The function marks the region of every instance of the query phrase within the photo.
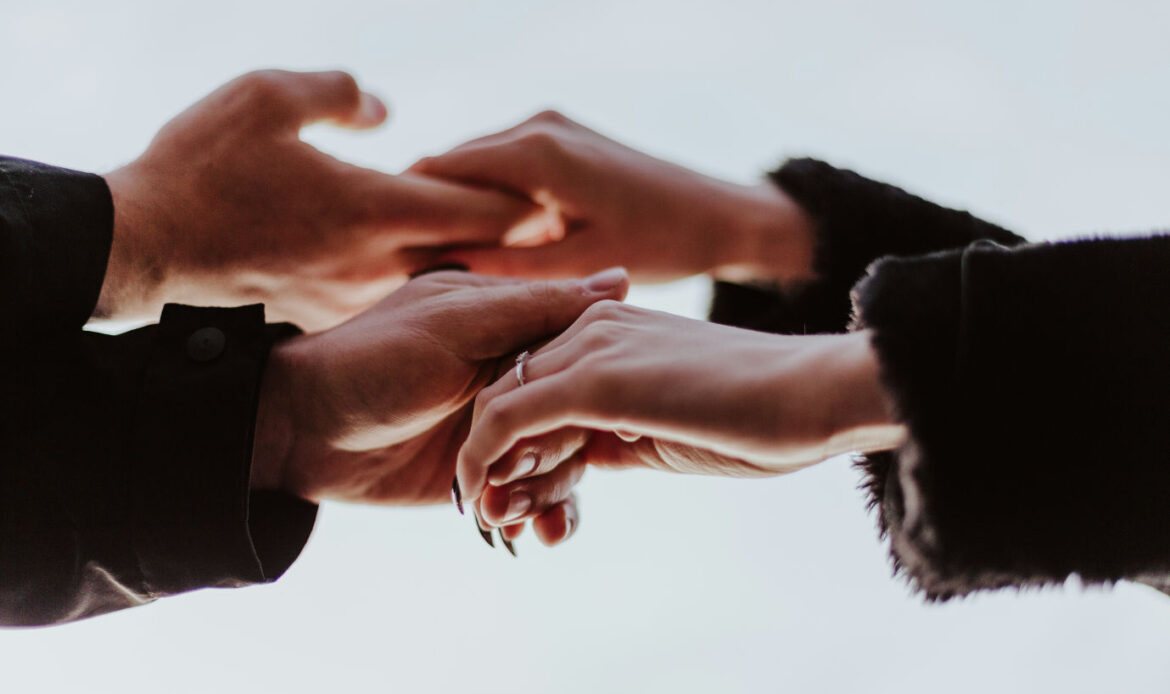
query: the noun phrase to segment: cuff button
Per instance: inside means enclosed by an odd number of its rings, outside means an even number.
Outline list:
[[[215,359],[221,355],[224,350],[226,342],[226,336],[220,329],[213,327],[204,327],[191,334],[187,341],[186,346],[187,356],[197,362],[207,362]]]

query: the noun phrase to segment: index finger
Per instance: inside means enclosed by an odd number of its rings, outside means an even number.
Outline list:
[[[508,232],[522,225],[543,222],[542,208],[523,198],[509,193],[460,184],[407,173],[394,175],[353,166],[348,177],[349,189],[348,200],[362,222],[393,234],[396,246],[441,247],[463,244],[485,244],[498,245]]]

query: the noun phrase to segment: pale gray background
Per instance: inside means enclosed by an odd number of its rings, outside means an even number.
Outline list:
[[[726,178],[748,181],[788,154],[814,154],[972,211],[1040,239],[1108,230],[1141,231],[1170,223],[1170,88],[1170,6],[1163,2],[856,2],[531,0],[265,2],[44,2],[0,0],[0,152],[103,172],[134,156],[167,118],[227,78],[256,67],[347,68],[392,103],[392,124],[370,135],[315,129],[308,136],[332,153],[391,170],[551,105],[640,148]],[[0,688],[5,691],[174,692],[314,691],[489,692],[1163,692],[1170,689],[1170,599],[1135,585],[1083,592],[1078,588],[989,596],[927,607],[893,579],[845,459],[787,478],[757,482],[594,472],[581,486],[583,526],[571,543],[554,551],[522,538],[519,561],[487,549],[454,509],[366,509],[327,505],[304,555],[278,585],[234,591],[207,591],[83,623],[44,630],[0,631]],[[637,303],[701,316],[708,287],[699,280],[634,293]]]

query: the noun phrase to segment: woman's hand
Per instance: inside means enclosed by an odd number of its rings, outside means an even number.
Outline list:
[[[527,516],[506,512],[520,492],[534,498],[526,513],[538,513],[544,508],[525,486],[529,479],[546,479],[565,466],[574,470],[586,465],[637,466],[678,472],[740,476],[780,474],[793,471],[840,453],[893,448],[905,437],[879,381],[878,368],[866,331],[844,335],[778,336],[712,324],[609,302],[598,302],[564,333],[532,355],[525,365],[525,386],[515,376],[503,377],[480,393],[470,434],[459,455],[458,479],[467,497],[477,498],[485,521],[506,526]]]
[[[731,279],[764,277],[784,282],[807,280],[812,271],[813,234],[811,224],[799,207],[774,185],[744,186],[717,180],[625,147],[555,112],[546,112],[506,131],[466,143],[445,154],[421,160],[410,171],[510,191],[545,207],[548,213],[543,235],[508,239],[521,247],[488,247],[460,249],[447,257],[482,273],[529,277],[581,276],[615,264],[627,267],[635,281],[663,281],[708,272]]]
[[[278,488],[311,500],[332,499],[370,503],[403,504],[439,503],[449,498],[456,454],[470,421],[472,397],[496,375],[498,359],[565,329],[594,301],[623,298],[629,281],[619,269],[581,280],[527,282],[452,272],[433,273],[412,281],[369,310],[336,328],[320,333],[296,337],[277,345],[271,354],[262,385],[252,475],[252,488]],[[558,503],[568,498],[569,490],[547,492]]]
[[[342,72],[301,73],[268,70],[247,74],[218,89],[164,126],[140,158],[106,176],[115,204],[113,245],[96,315],[111,318],[150,318],[168,301],[215,306],[264,302],[270,319],[292,321],[308,331],[327,328],[369,306],[406,281],[408,274],[429,263],[434,247],[460,243],[495,243],[510,229],[540,210],[521,198],[412,175],[393,176],[342,162],[300,140],[301,127],[321,121],[352,128],[372,128],[386,119],[386,107],[375,97],[360,90],[352,77]]]

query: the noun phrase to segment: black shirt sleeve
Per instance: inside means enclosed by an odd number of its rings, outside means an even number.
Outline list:
[[[113,208],[102,178],[12,159],[0,159],[0,380],[4,385],[0,400],[0,624],[37,625],[69,621],[151,601],[159,597],[207,586],[237,586],[274,580],[291,564],[307,539],[315,519],[316,505],[276,492],[250,492],[248,486],[259,381],[273,342],[298,331],[288,325],[264,325],[262,306],[216,309],[167,306],[159,324],[114,337],[83,331],[100,290],[112,236]]]

